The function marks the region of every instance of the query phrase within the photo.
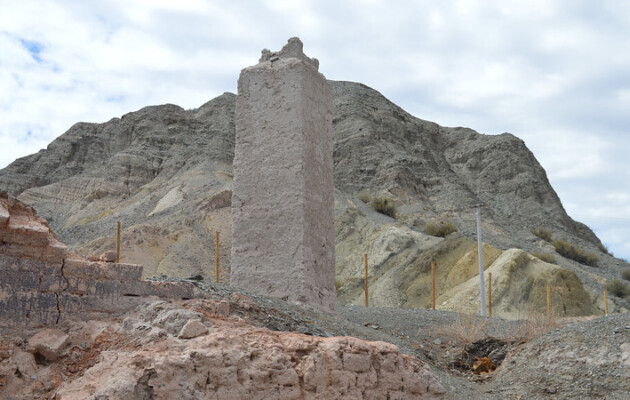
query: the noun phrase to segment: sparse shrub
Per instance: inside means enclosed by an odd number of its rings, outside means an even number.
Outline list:
[[[535,252],[536,253],[532,253],[532,255],[547,263],[556,264],[556,257],[552,254],[547,253]]]
[[[515,341],[520,340],[528,341],[536,337],[544,335],[553,330],[558,328],[557,317],[552,311],[551,318],[548,318],[546,314],[541,313],[531,312],[528,314],[526,319],[519,320],[510,334],[506,336]]]
[[[531,232],[533,234],[541,239],[551,243],[553,240],[553,236],[551,232],[543,228],[540,228],[536,229],[532,229]]]
[[[605,286],[606,290],[610,293],[620,298],[630,298],[630,287],[617,278],[613,280],[608,282]]]
[[[429,235],[439,237],[445,237],[450,234],[458,231],[457,226],[453,223],[449,221],[441,221],[437,222],[429,222],[425,228],[424,232]]]
[[[382,214],[395,218],[396,216],[396,207],[394,203],[390,200],[386,198],[374,198],[371,203],[374,210]]]
[[[563,256],[583,264],[595,267],[598,263],[599,259],[597,255],[584,249],[577,247],[573,244],[563,240],[557,240],[552,243],[558,253]]]
[[[630,269],[625,269],[627,270],[622,271],[621,276],[623,279],[630,281]]]
[[[445,337],[449,342],[454,342],[458,345],[464,346],[489,336],[488,329],[488,320],[484,318],[472,315],[460,314],[459,319],[452,324],[451,324],[434,329],[432,329],[431,334],[437,337]]]
[[[371,202],[371,197],[368,193],[364,192],[362,192],[357,196],[362,202],[367,204]]]

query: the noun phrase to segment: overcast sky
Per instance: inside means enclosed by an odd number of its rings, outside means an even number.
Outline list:
[[[589,225],[615,255],[630,259],[630,23],[630,1],[553,0],[435,1],[324,0],[316,1],[162,0],[62,1],[0,0],[0,168],[17,158],[38,151],[78,121],[102,122],[148,105],[171,103],[193,109],[226,91],[235,93],[239,70],[257,62],[262,48],[278,51],[292,35],[301,37],[306,55],[320,59],[320,70],[329,79],[361,82],[377,90],[415,116],[447,126],[466,126],[486,134],[512,133],[524,140],[546,171],[570,216]]]

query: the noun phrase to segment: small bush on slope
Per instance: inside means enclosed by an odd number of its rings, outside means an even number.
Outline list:
[[[553,236],[551,232],[543,228],[540,228],[536,229],[532,229],[531,232],[533,234],[541,239],[551,243],[553,240]]]
[[[629,287],[619,279],[615,279],[608,282],[605,286],[606,290],[610,293],[620,298],[630,298],[630,287]]]
[[[386,198],[374,198],[371,203],[374,210],[385,215],[395,218],[396,216],[396,208],[395,204]]]
[[[563,240],[557,240],[552,243],[558,253],[563,256],[569,258],[582,264],[588,265],[594,267],[598,265],[599,259],[596,254],[577,247],[573,244]]]
[[[450,234],[459,231],[456,225],[449,221],[445,222],[441,221],[438,223],[431,222],[426,225],[424,232],[429,235],[439,237],[445,237]]]
[[[371,196],[367,193],[363,192],[358,195],[359,200],[363,201],[362,202],[367,204],[371,202]]]

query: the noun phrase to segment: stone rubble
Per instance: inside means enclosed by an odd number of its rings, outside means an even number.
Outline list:
[[[278,332],[255,327],[238,317],[207,314],[200,320],[189,320],[184,327],[194,323],[204,327],[213,326],[205,333],[190,339],[165,333],[149,337],[142,334],[149,329],[160,329],[156,317],[146,316],[146,309],[141,308],[125,317],[125,328],[115,324],[111,324],[110,335],[128,336],[141,343],[140,347],[122,351],[102,350],[99,361],[77,378],[62,385],[55,391],[58,400],[67,400],[93,398],[220,399],[437,399],[444,399],[444,390],[425,364],[413,357],[402,354],[396,346],[383,342],[371,342],[351,337],[315,337],[289,332]],[[199,311],[214,302],[209,300],[191,300],[179,304],[159,302],[149,305],[149,309],[185,314],[191,307]]]
[[[57,359],[68,343],[70,337],[65,333],[57,329],[46,329],[39,332],[28,340],[27,350],[34,354],[39,354],[49,361],[53,361]]]
[[[177,336],[178,338],[183,339],[190,339],[207,334],[208,333],[208,329],[203,323],[198,320],[190,319],[182,328]]]

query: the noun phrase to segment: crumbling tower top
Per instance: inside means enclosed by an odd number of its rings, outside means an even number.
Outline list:
[[[272,52],[267,49],[263,49],[259,63],[268,62],[275,62],[281,59],[296,58],[302,61],[313,68],[317,71],[319,66],[319,61],[315,58],[310,58],[303,53],[303,42],[297,37],[293,37],[288,40],[288,42],[280,51]]]

